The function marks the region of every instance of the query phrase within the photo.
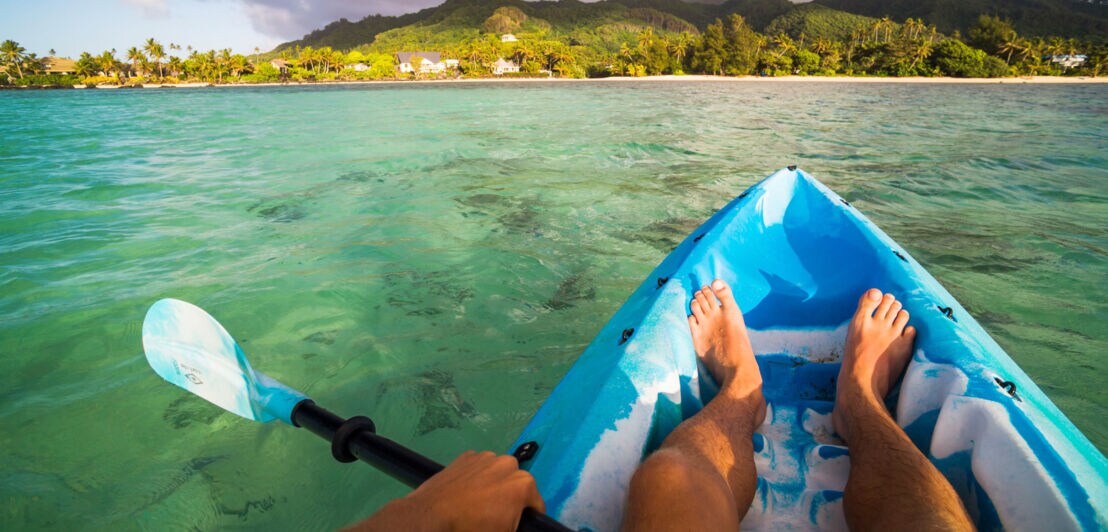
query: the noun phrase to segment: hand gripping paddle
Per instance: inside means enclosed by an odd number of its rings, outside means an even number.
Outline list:
[[[230,412],[251,420],[265,422],[278,419],[295,427],[302,427],[331,442],[333,456],[341,462],[363,461],[414,488],[443,469],[442,465],[375,433],[375,426],[369,418],[361,416],[344,419],[320,407],[301,393],[259,372],[253,370],[240,347],[230,335],[213,317],[197,306],[174,299],[161,299],[148,310],[143,326],[143,344],[147,360],[156,373],[166,380]],[[536,531],[569,531],[566,527],[544,514],[527,507],[521,517],[519,530]]]

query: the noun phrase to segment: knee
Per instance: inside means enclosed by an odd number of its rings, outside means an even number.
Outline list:
[[[678,451],[663,449],[651,454],[640,466],[633,476],[630,489],[634,490],[638,487],[649,487],[663,485],[672,490],[680,489],[682,487],[691,487],[697,484],[698,471],[697,464]]]

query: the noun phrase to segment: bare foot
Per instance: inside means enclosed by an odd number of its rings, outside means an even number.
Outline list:
[[[901,374],[910,358],[916,331],[914,327],[908,326],[909,314],[891,294],[882,294],[878,289],[870,289],[863,294],[848,329],[845,351],[837,383],[836,401],[832,419],[836,431],[846,442],[850,440],[852,412],[861,402],[880,403]]]
[[[718,279],[713,282],[711,287],[707,286],[696,292],[690,306],[693,313],[688,319],[696,353],[720,385],[720,393],[748,402],[753,409],[755,427],[761,425],[765,416],[765,402],[761,392],[762,381],[742,315],[730,288],[724,281]]]

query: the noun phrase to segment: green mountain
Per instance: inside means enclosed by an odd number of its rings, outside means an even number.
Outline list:
[[[688,4],[669,0],[619,3],[610,1],[591,3],[578,2],[574,0],[535,2],[519,0],[448,0],[441,5],[397,17],[371,16],[356,22],[341,20],[308,34],[300,40],[284,43],[275,48],[274,52],[305,46],[348,49],[371,44],[372,48],[387,51],[410,47],[439,48],[475,38],[482,33],[523,33],[535,38],[568,37],[570,41],[612,41],[607,36],[625,38],[647,27],[653,27],[656,31],[678,33],[682,31],[697,32],[697,26],[670,12],[654,8],[652,4],[690,6],[686,11],[696,13],[709,10],[713,6]],[[519,20],[514,26],[511,18],[496,14],[501,8],[511,10]]]
[[[1015,29],[1022,35],[1032,36],[1089,37],[1102,39],[1108,36],[1108,4],[1079,0],[813,0],[818,4],[844,11],[874,17],[888,16],[897,21],[902,21],[910,17],[923,19],[926,23],[933,24],[942,32],[948,33],[957,30],[965,33],[983,13],[1011,20]]]
[[[864,31],[869,29],[877,19],[836,10],[818,4],[808,3],[799,5],[785,14],[773,20],[765,29],[765,33],[769,35],[784,33],[795,39],[802,35],[812,38],[821,37],[825,39],[842,41],[849,40],[852,33],[858,30]]]
[[[389,53],[406,48],[442,49],[489,34],[516,33],[534,40],[552,39],[614,53],[624,41],[633,45],[637,34],[646,27],[663,34],[697,33],[717,19],[726,19],[732,12],[742,15],[753,29],[772,35],[781,32],[797,37],[802,33],[807,37],[843,40],[855,29],[872,26],[873,18],[888,16],[898,22],[917,17],[947,33],[957,30],[966,32],[982,13],[1010,19],[1021,34],[1068,37],[1108,37],[1108,6],[1077,0],[816,0],[812,3],[794,4],[788,0],[704,0],[695,3],[678,0],[609,0],[588,3],[575,0],[547,1],[502,0],[446,0],[443,4],[400,16],[368,16],[356,22],[342,19],[305,35],[302,39],[281,44],[267,56],[298,47],[329,47],[345,50],[361,47]]]

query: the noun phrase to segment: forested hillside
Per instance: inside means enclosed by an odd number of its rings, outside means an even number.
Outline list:
[[[967,31],[983,13],[1012,21],[1014,28],[1022,34],[1041,37],[1049,36],[1105,39],[1108,35],[1108,5],[1099,1],[1091,2],[1079,0],[815,0],[815,2],[832,8],[873,17],[888,16],[895,20],[903,20],[907,18],[923,18],[943,32]]]
[[[944,33],[967,32],[982,14],[1009,20],[1020,34],[1037,37],[1079,38],[1101,40],[1108,38],[1108,5],[1075,0],[816,0],[812,3],[794,4],[788,0],[738,0],[691,2],[676,0],[609,0],[596,3],[510,0],[448,0],[441,5],[397,17],[373,15],[356,22],[343,19],[276,48],[274,52],[306,46],[346,49],[373,43],[377,36],[391,30],[412,26],[404,35],[390,34],[391,42],[410,42],[423,38],[430,45],[472,35],[498,7],[514,7],[528,16],[546,21],[553,34],[593,34],[595,38],[584,37],[591,42],[610,40],[595,35],[611,31],[614,26],[635,30],[648,26],[664,31],[677,31],[688,24],[701,31],[715,20],[723,20],[732,14],[742,15],[747,24],[757,31],[772,35],[782,31],[794,37],[802,33],[811,37],[843,39],[859,26],[868,25],[873,18],[887,18],[899,24],[910,18],[922,20]]]

